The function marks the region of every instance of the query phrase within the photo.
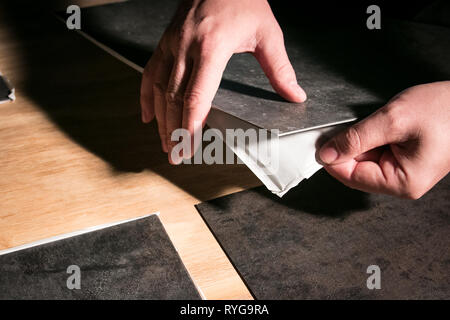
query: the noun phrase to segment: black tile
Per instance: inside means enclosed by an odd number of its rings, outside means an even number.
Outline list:
[[[450,202],[448,197],[450,189],[450,176],[444,179],[422,198],[416,201],[404,200],[382,195],[371,195],[350,189],[339,183],[322,170],[308,180],[303,182],[281,199],[261,187],[220,198],[198,205],[198,209],[228,256],[256,298],[264,299],[413,299],[450,298]],[[378,265],[381,270],[381,290],[368,290],[366,283],[369,276],[366,272],[369,265]]]
[[[199,295],[176,251],[169,239],[156,214],[148,217],[103,229],[0,256],[0,299],[200,299]],[[66,283],[71,274],[66,273],[69,265],[78,265],[81,271],[81,289],[69,290]]]

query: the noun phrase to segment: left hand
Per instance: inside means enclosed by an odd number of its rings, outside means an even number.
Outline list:
[[[282,31],[271,10],[267,0],[197,0],[189,1],[183,0],[180,5],[174,18],[161,39],[157,48],[145,68],[142,80],[141,93],[142,121],[146,124],[156,117],[163,151],[168,153],[169,160],[173,165],[182,162],[182,157],[189,158],[194,154],[193,140],[194,132],[200,132],[205,122],[215,94],[220,84],[222,74],[228,61],[234,53],[250,52],[256,57],[275,90],[286,99],[293,102],[303,102],[306,98],[306,94],[297,82],[296,75],[286,53]],[[172,149],[178,143],[170,138],[177,128],[185,128],[191,136],[191,151],[184,155],[173,154]]]

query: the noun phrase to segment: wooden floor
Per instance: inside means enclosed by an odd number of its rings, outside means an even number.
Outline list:
[[[0,105],[0,250],[95,225],[144,215],[159,210],[161,219],[194,282],[207,299],[251,299],[249,292],[194,207],[196,203],[258,185],[258,179],[243,165],[194,165],[172,166],[168,164],[166,156],[160,149],[155,123],[144,125],[140,122],[139,107],[140,74],[118,61],[93,45],[55,19],[47,8],[40,13],[19,10],[4,3],[0,5],[0,71],[15,85],[17,101]],[[93,0],[69,2],[94,4]]]

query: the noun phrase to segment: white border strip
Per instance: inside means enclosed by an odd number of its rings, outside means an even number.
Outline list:
[[[22,250],[41,245],[57,241],[76,236],[95,231],[126,223],[129,222],[142,219],[150,216],[155,215],[159,216],[159,212],[154,212],[146,215],[125,220],[118,221],[95,226],[76,231],[47,238],[42,239],[22,245],[2,250],[0,250],[0,256],[10,253]]]
[[[126,58],[97,40],[80,30],[77,30],[77,32],[88,40],[102,49],[117,59],[131,67],[137,71],[141,73],[143,73],[144,69],[138,65],[131,61]]]
[[[314,130],[319,129],[330,127],[353,122],[359,119],[355,117],[356,118],[345,119],[347,120],[342,120],[334,122],[321,125],[313,126],[315,127],[309,127],[305,129],[299,129],[287,132],[281,133],[278,135],[279,137],[286,136],[293,134],[301,133]]]

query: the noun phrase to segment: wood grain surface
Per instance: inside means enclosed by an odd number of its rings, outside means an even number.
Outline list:
[[[37,11],[18,10],[15,4],[2,3],[0,7],[0,70],[16,88],[17,101],[0,105],[0,250],[96,225],[144,215],[156,211],[161,211],[161,219],[194,282],[206,299],[251,299],[249,292],[194,207],[199,202],[259,185],[257,178],[243,165],[192,165],[172,166],[168,164],[166,155],[161,151],[155,123],[144,125],[140,122],[139,99],[140,75],[84,39],[75,32],[67,30],[64,25],[53,17],[49,6]],[[74,3],[94,5],[97,1],[70,1]]]

